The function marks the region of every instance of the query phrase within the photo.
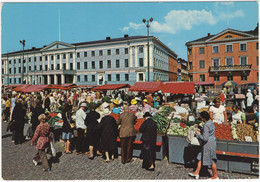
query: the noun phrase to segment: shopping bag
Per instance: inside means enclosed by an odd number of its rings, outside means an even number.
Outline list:
[[[27,136],[30,138],[32,138],[34,133],[33,132],[32,127],[30,125],[27,131]]]
[[[24,126],[23,135],[26,136],[27,136],[28,130],[30,126],[30,124],[29,123],[25,123]]]
[[[56,155],[56,148],[55,150],[54,145],[52,141],[50,143],[51,153],[54,158]]]
[[[195,135],[195,130],[194,129],[190,129],[189,128],[188,133],[186,140],[192,145],[199,146],[201,145],[199,140],[198,139]]]

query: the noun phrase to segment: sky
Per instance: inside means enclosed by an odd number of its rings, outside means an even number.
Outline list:
[[[34,47],[39,48],[59,40],[59,19],[60,21],[60,32],[61,41],[67,43],[75,43],[99,40],[103,40],[107,37],[116,38],[123,37],[125,33],[131,36],[147,36],[147,30],[145,25],[141,20],[153,18],[150,29],[150,35],[158,38],[181,58],[187,60],[187,49],[184,43],[206,36],[209,32],[211,35],[217,34],[228,28],[244,31],[254,30],[258,22],[258,5],[257,1],[238,1],[232,2],[228,1],[216,2],[203,1],[191,2],[159,2],[152,1],[148,2],[101,2],[95,3],[91,2],[75,3],[54,3],[50,2],[40,3],[3,3],[1,11],[1,51],[4,53],[22,50],[22,44],[18,41],[26,40],[25,50]]]

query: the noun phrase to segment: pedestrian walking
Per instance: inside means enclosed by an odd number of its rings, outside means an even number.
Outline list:
[[[32,115],[31,118],[31,125],[33,133],[35,132],[36,128],[40,123],[39,119],[38,118],[40,115],[45,113],[45,112],[42,106],[42,101],[38,99],[36,101],[36,107],[31,108]]]
[[[89,150],[90,154],[89,159],[93,160],[95,155],[95,150],[97,155],[101,155],[100,151],[99,150],[100,140],[100,136],[98,119],[100,118],[100,114],[99,113],[95,111],[95,105],[91,104],[93,105],[90,105],[90,112],[86,115],[85,124],[87,127],[87,133],[86,138],[88,142],[89,146]]]
[[[204,111],[200,113],[200,117],[203,122],[205,122],[200,133],[197,129],[196,132],[196,136],[201,142],[202,143],[201,150],[198,155],[197,158],[198,161],[196,170],[192,173],[189,173],[189,175],[194,177],[199,180],[199,173],[202,165],[203,166],[211,166],[213,174],[213,176],[209,179],[218,179],[216,161],[217,161],[216,150],[215,130],[215,127],[212,120],[211,121],[210,116],[207,111]]]
[[[110,162],[110,156],[113,161],[114,159],[115,152],[117,148],[116,144],[116,140],[118,135],[118,127],[114,118],[115,117],[110,116],[110,111],[107,109],[105,109],[103,113],[103,115],[105,115],[101,120],[99,127],[100,131],[100,144],[102,152],[105,156],[105,162]]]
[[[118,125],[121,125],[119,132],[120,141],[121,145],[121,160],[122,164],[128,163],[129,162],[133,162],[132,156],[133,150],[133,143],[135,140],[136,131],[134,127],[137,117],[132,113],[131,113],[129,108],[127,107],[125,107],[123,113],[119,115],[119,118],[117,122]]]
[[[248,89],[248,91],[246,95],[247,101],[247,112],[252,112],[252,106],[254,99],[253,98],[253,94],[252,94],[250,89]]]
[[[157,131],[156,123],[153,121],[152,116],[149,112],[146,112],[143,117],[145,118],[145,119],[144,123],[140,126],[139,130],[142,134],[141,140],[142,142],[142,146],[141,153],[140,157],[143,159],[142,168],[145,168],[146,170],[153,171],[155,170],[156,149]]]
[[[85,150],[86,147],[85,142],[85,134],[86,126],[84,122],[85,122],[86,115],[85,110],[86,112],[87,104],[85,103],[81,103],[80,108],[76,113],[76,127],[78,135],[76,143],[76,155],[79,155],[80,153],[84,154],[88,154]]]
[[[34,158],[33,159],[33,163],[37,166],[40,160],[42,162],[43,170],[46,171],[50,171],[50,168],[48,162],[47,156],[45,152],[45,149],[49,148],[51,139],[50,127],[48,123],[46,123],[47,119],[46,115],[45,114],[41,114],[38,118],[40,122],[40,123],[37,127],[33,137],[32,140],[31,145],[35,145],[36,143],[36,148],[38,151]]]

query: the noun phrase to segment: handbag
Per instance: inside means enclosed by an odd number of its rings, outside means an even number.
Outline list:
[[[28,130],[30,126],[30,124],[29,123],[25,123],[24,126],[23,135],[26,136],[27,136]]]
[[[54,145],[52,141],[50,143],[51,153],[54,158],[56,155],[56,148],[55,150]]]
[[[187,138],[186,139],[191,145],[200,146],[201,144],[197,137],[195,135],[195,130],[193,129],[189,129],[188,132]]]

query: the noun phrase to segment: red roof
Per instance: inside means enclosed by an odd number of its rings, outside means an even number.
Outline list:
[[[79,85],[76,87],[83,88],[93,88],[97,86],[95,85]]]
[[[58,89],[67,90],[71,88],[66,86],[60,85],[48,85],[48,87],[46,88],[53,89]]]
[[[198,85],[206,85],[204,86],[209,85],[214,85],[214,82],[208,82],[210,81],[206,82],[196,82],[193,84]]]
[[[166,83],[163,85],[162,92],[164,93],[181,94],[194,94],[195,92],[194,82],[175,82],[173,83]]]
[[[17,87],[12,90],[15,91],[23,91],[21,90],[27,87],[31,85],[25,84],[21,84],[23,85],[18,85]]]
[[[47,86],[49,85],[31,85],[21,90],[23,92],[38,92],[43,90],[49,87]]]
[[[92,91],[96,91],[109,90],[116,90],[122,88],[128,88],[132,87],[128,84],[105,84],[107,85],[98,86],[92,89]]]
[[[130,91],[145,92],[153,92],[151,93],[161,90],[163,84],[161,83],[163,82],[137,82],[128,90]]]

